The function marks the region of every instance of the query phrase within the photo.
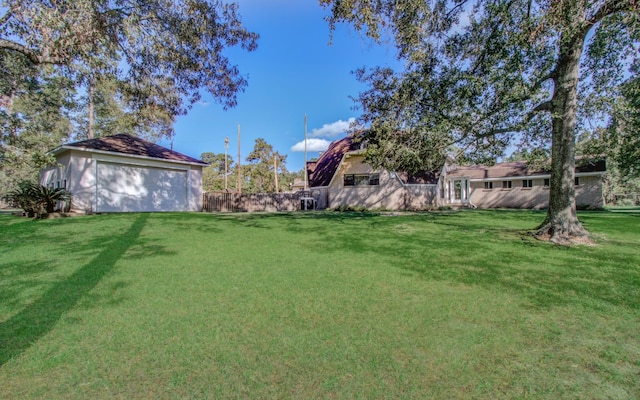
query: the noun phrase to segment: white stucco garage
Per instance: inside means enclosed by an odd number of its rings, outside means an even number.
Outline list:
[[[201,161],[142,139],[126,135],[116,135],[66,144],[55,149],[51,153],[55,156],[58,166],[41,171],[41,184],[53,187],[64,187],[73,194],[71,210],[78,212],[127,212],[200,211],[202,207],[202,168],[208,165]]]

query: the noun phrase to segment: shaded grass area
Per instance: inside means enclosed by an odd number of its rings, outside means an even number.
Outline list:
[[[385,216],[369,213],[251,214],[232,215],[168,214],[101,215],[38,222],[0,215],[0,382],[0,398],[549,398],[640,398],[640,324],[640,213],[584,212],[579,217],[597,239],[598,246],[558,247],[534,239],[526,232],[542,220],[543,214],[530,211],[475,211]]]

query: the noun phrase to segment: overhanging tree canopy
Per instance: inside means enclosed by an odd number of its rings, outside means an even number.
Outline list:
[[[550,201],[547,216],[538,233],[556,242],[568,242],[588,235],[576,217],[574,178],[576,129],[590,117],[598,118],[609,105],[606,99],[625,76],[628,64],[638,64],[637,44],[640,40],[639,2],[633,0],[615,1],[560,0],[548,1],[522,0],[457,1],[437,0],[379,0],[375,1],[319,0],[332,11],[328,21],[333,29],[338,22],[349,22],[376,40],[386,33],[393,35],[401,58],[406,62],[402,73],[381,67],[357,71],[358,78],[369,84],[369,89],[360,94],[359,100],[363,108],[362,122],[368,124],[369,160],[375,165],[411,169],[436,166],[453,144],[467,157],[481,161],[498,156],[518,134],[528,143],[544,145],[550,141],[552,157]]]
[[[67,71],[83,74],[86,80],[93,76],[115,76],[121,81],[130,107],[146,112],[155,108],[172,116],[184,114],[189,105],[201,99],[200,89],[206,89],[218,101],[226,107],[233,107],[237,101],[236,96],[248,83],[225,54],[223,50],[236,46],[251,51],[257,47],[258,35],[247,30],[241,23],[237,4],[212,0],[5,0],[0,11],[0,49],[21,54],[34,65],[52,64],[65,67]]]

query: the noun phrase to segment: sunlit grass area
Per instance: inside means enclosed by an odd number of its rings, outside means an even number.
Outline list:
[[[539,399],[596,398],[633,399],[640,396],[640,211],[610,212],[584,212],[579,216],[596,240],[597,246],[560,247],[535,240],[527,231],[542,221],[544,213],[529,211],[469,211],[391,215],[371,213],[211,214],[116,214],[36,221],[0,214],[0,398],[42,399],[133,398],[410,398]]]

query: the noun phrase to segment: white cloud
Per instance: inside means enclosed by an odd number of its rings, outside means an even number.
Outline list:
[[[307,152],[315,152],[326,151],[329,146],[331,141],[323,139],[313,138],[309,138],[311,139],[307,139]],[[291,147],[291,152],[304,152],[305,148],[304,140],[298,143],[297,143]]]
[[[347,121],[339,120],[333,123],[325,124],[320,128],[313,129],[309,136],[312,137],[319,137],[332,138],[341,135],[345,134],[350,128],[350,124],[354,122],[355,118],[351,117]]]

